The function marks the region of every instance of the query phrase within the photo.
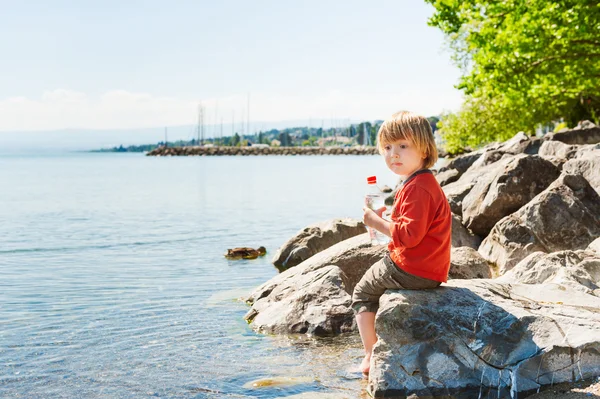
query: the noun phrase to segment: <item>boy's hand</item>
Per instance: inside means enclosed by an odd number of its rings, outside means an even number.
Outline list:
[[[379,222],[382,217],[382,213],[386,210],[385,206],[380,208],[376,210],[372,210],[366,206],[362,208],[364,213],[363,218],[363,220],[366,225],[370,227],[375,227],[375,224]]]

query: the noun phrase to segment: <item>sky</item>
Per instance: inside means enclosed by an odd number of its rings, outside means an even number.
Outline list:
[[[315,126],[323,124],[343,125],[344,121],[383,119],[397,110],[406,109],[428,116],[458,109],[462,101],[461,93],[455,88],[461,72],[453,63],[442,32],[426,24],[434,9],[420,0],[372,1],[337,0],[273,1],[136,0],[20,1],[0,0],[0,132],[69,129],[132,129],[196,124],[198,117],[198,105],[203,104],[205,124],[238,123],[249,118],[256,124],[275,121],[304,120]]]

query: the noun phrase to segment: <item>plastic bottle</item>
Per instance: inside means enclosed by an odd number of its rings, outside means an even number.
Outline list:
[[[371,176],[367,178],[368,188],[369,186],[367,193],[365,197],[365,205],[373,210],[381,209],[380,208],[385,206],[384,201],[384,197],[380,189],[378,188],[376,176]],[[389,237],[375,229],[368,226],[369,237],[370,236],[372,245],[378,245],[387,244],[389,241]]]

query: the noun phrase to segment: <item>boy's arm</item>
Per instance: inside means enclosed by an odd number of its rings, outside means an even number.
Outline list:
[[[420,187],[413,187],[406,191],[399,202],[399,212],[400,216],[399,220],[388,224],[389,228],[389,235],[396,247],[412,248],[420,243],[426,234],[433,219],[435,211],[432,196]]]
[[[381,213],[386,209],[385,207],[378,210],[374,211],[367,207],[363,207],[364,214],[363,219],[365,224],[369,227],[374,228],[389,237],[391,237],[390,227],[391,223],[381,217]]]

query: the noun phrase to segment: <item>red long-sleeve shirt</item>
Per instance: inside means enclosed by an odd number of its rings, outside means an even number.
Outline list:
[[[396,195],[393,207],[390,226],[391,240],[388,246],[391,258],[398,267],[411,274],[437,281],[446,282],[450,266],[451,238],[451,232],[452,220],[450,208],[446,197],[435,177],[430,173],[422,173],[413,177],[400,189]]]

